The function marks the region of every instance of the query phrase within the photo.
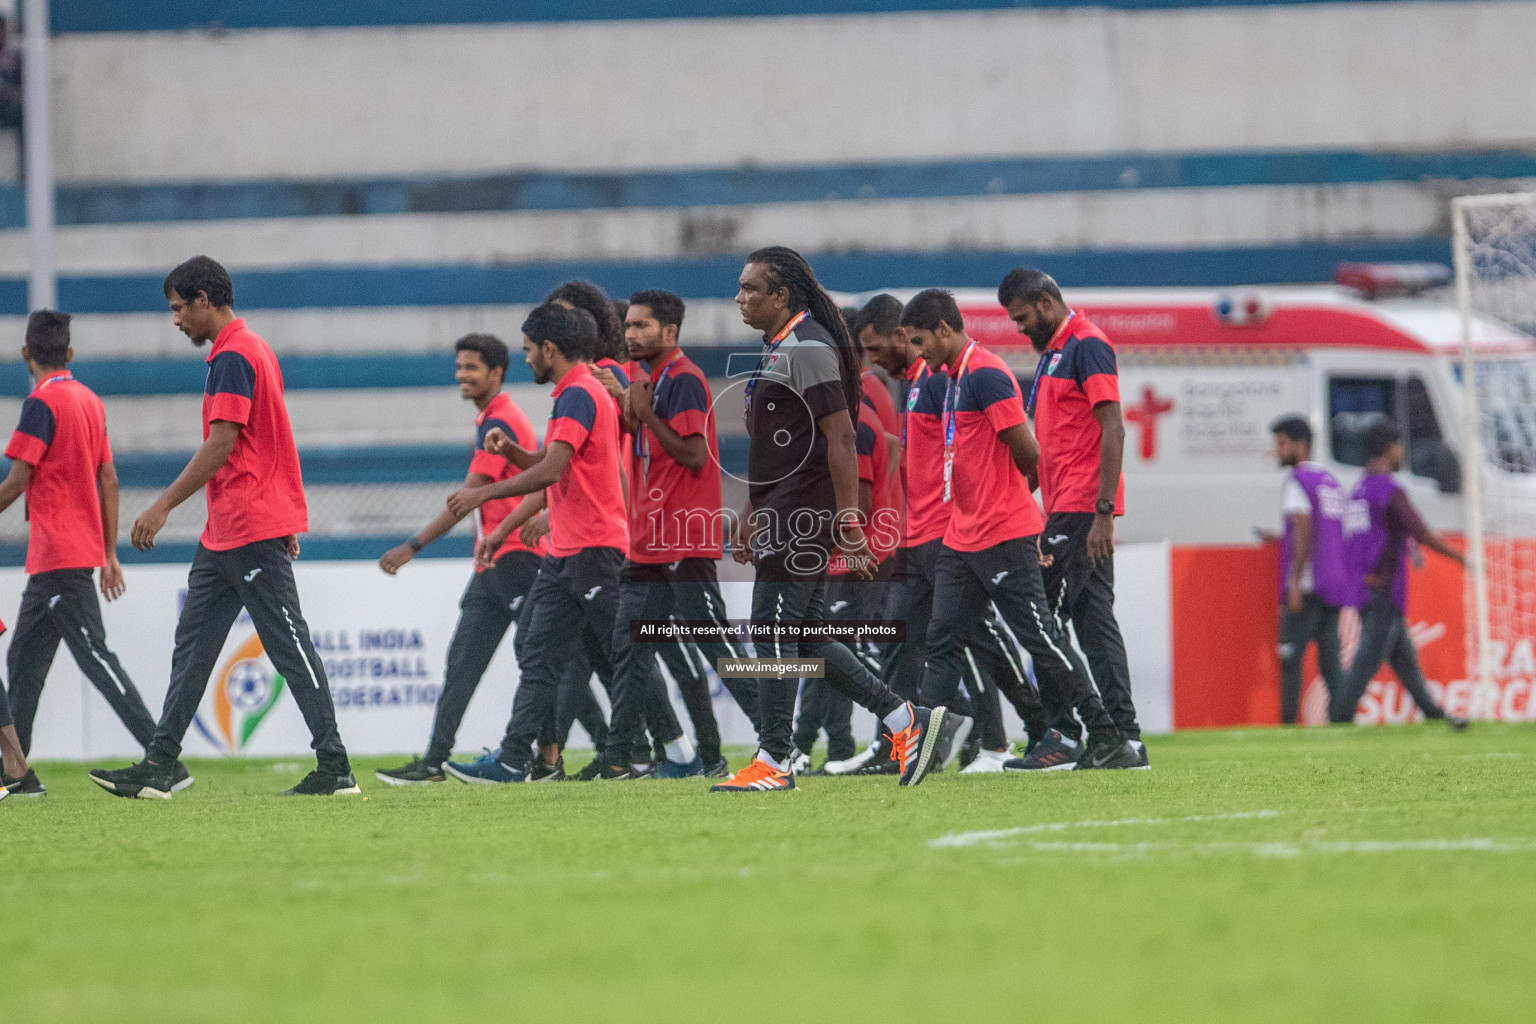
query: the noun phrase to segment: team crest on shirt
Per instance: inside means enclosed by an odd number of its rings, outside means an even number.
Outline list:
[[[1063,353],[1058,351],[1052,355],[1051,359],[1047,366],[1046,375],[1054,375],[1057,368],[1062,359]]]

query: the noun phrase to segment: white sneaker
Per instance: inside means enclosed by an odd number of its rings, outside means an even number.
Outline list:
[[[811,754],[800,752],[797,747],[792,752],[790,760],[790,772],[795,775],[803,775],[809,772],[811,768]]]
[[[872,743],[869,747],[852,758],[839,761],[827,761],[823,766],[823,771],[829,775],[844,775],[851,774],[868,765],[873,761],[877,753],[878,743]]]
[[[1012,748],[996,751],[984,749],[980,750],[974,760],[966,767],[961,770],[961,774],[1003,773],[1003,765],[1012,755]]]

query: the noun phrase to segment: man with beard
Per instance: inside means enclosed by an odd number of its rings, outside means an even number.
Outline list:
[[[934,570],[933,615],[927,634],[927,665],[920,694],[924,703],[941,704],[956,687],[961,675],[963,643],[992,602],[1008,628],[1031,655],[1043,692],[1061,694],[1069,716],[1075,708],[1088,728],[1088,746],[1076,766],[1095,769],[1133,767],[1137,751],[1111,720],[1047,601],[1040,572],[1042,520],[1026,482],[1037,470],[1040,447],[1030,432],[1016,379],[1001,359],[966,336],[959,308],[949,292],[931,288],[915,296],[905,307],[901,323],[919,343],[931,371],[945,377],[941,419],[940,500],[950,511]]]
[[[206,487],[207,521],[188,574],[188,587],[178,622],[165,707],[143,761],[121,770],[91,770],[90,779],[114,796],[168,799],[178,786],[177,758],[217,660],[242,607],[248,612],[268,659],[285,681],[311,733],[318,767],[284,794],[332,796],[360,793],[339,735],[326,674],[301,610],[291,562],[299,555],[298,534],[307,531],[307,509],[298,455],[285,403],[281,367],[269,346],[232,312],[233,287],[226,269],[210,258],[199,255],[173,269],[162,286],[176,325],[197,347],[212,341],[202,405],[203,443],[173,483],[135,520],[130,539],[137,550],[150,551],[173,509]]]
[[[876,680],[846,646],[818,638],[786,639],[793,625],[823,621],[826,604],[826,573],[830,556],[839,549],[847,558],[852,578],[869,579],[872,575],[870,547],[858,520],[858,476],[855,413],[861,401],[860,365],[842,316],[800,253],[783,247],[769,247],[750,253],[738,280],[737,303],[745,323],[763,332],[764,350],[745,388],[746,422],[749,440],[749,499],[732,536],[733,558],[756,565],[752,604],[753,628],[766,631],[755,645],[758,656],[794,660],[821,657],[829,683],[874,713],[892,732],[902,785],[918,785],[937,746],[947,711],[913,706]],[[759,749],[752,763],[713,790],[722,792],[785,791],[796,788],[790,765],[796,680],[769,676],[759,680]]]
[[[1052,614],[1064,625],[1069,618],[1107,711],[1138,753],[1135,768],[1150,768],[1133,701],[1126,650],[1114,611],[1114,521],[1124,510],[1122,463],[1125,431],[1121,413],[1115,352],[1105,335],[1080,312],[1068,308],[1054,279],[1037,269],[1014,268],[998,287],[998,300],[1040,356],[1027,404],[1040,448],[1037,481],[1047,519],[1042,537],[1043,578]],[[1043,685],[1041,694],[1051,731],[1019,768],[1065,767],[1083,754],[1081,727],[1072,716],[1064,694]]]
[[[891,295],[876,295],[859,314],[859,338],[872,360],[902,384],[898,417],[900,476],[905,494],[900,545],[892,558],[896,565],[886,619],[906,621],[909,636],[886,653],[883,679],[892,690],[909,699],[917,699],[927,651],[926,631],[933,612],[934,568],[951,508],[942,498],[942,410],[945,376],[931,372],[911,334],[901,327],[902,304]],[[974,700],[982,750],[966,771],[995,773],[1011,755],[997,693],[1006,695],[1023,720],[1032,742],[1044,735],[1043,714],[1036,691],[1026,678],[1019,654],[997,620],[994,609],[989,609],[965,644],[964,681]],[[875,755],[848,769],[861,772],[883,770],[884,758]],[[839,775],[838,765],[831,765],[827,771]],[[943,750],[946,759],[957,751]]]
[[[521,677],[502,747],[470,763],[447,762],[446,772],[467,783],[522,783],[532,773],[532,744],[554,719],[559,681],[579,645],[584,644],[601,676],[610,673],[612,625],[617,605],[619,569],[630,539],[620,481],[618,409],[592,373],[591,359],[597,343],[597,324],[588,312],[551,303],[532,310],[523,327],[525,357],[537,383],[557,383],[543,450],[531,451],[501,432],[487,433],[487,447],[522,471],[507,480],[455,492],[448,500],[449,511],[461,517],[488,500],[516,497],[544,490],[549,513],[548,551],[525,601],[521,646],[517,647]]]

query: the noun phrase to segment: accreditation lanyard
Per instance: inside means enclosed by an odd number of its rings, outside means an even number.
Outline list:
[[[1056,338],[1061,337],[1067,327],[1075,317],[1075,311],[1071,311],[1053,334],[1051,342],[1041,356],[1036,369],[1026,409],[1027,416],[1033,417],[1035,413],[1038,391],[1053,351]]]
[[[40,382],[35,390],[39,391],[54,383],[61,381],[69,381],[74,379],[69,371],[65,371],[46,378]]]
[[[956,427],[956,409],[960,388],[972,354],[976,346],[976,341],[971,341],[967,347],[958,368],[956,375],[947,383],[943,415],[944,452],[942,501],[949,502],[952,498],[952,485]]]
[[[795,316],[769,341],[768,345],[751,377],[745,385],[744,394],[745,403],[744,418],[747,422],[750,430],[750,423],[752,398],[758,382],[770,359],[782,342],[793,330],[800,323],[809,315],[809,310],[803,310]]]
[[[634,452],[641,463],[643,481],[647,480],[651,458],[651,453],[644,423],[638,423],[636,427],[634,438]],[[653,403],[660,395],[662,384],[681,358],[681,349],[674,349],[673,354],[663,366],[654,374]]]

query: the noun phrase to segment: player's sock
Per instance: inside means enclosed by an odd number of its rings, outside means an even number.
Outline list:
[[[664,744],[665,756],[667,760],[680,764],[687,764],[693,761],[696,756],[695,750],[691,742],[686,735],[681,735],[676,739]]]
[[[898,733],[910,726],[913,720],[912,706],[910,702],[903,702],[899,707],[884,717],[883,722],[893,734]]]
[[[771,766],[781,772],[785,772],[789,770],[789,763],[787,759],[783,760],[775,759],[764,750],[760,748],[756,754],[756,758]]]

